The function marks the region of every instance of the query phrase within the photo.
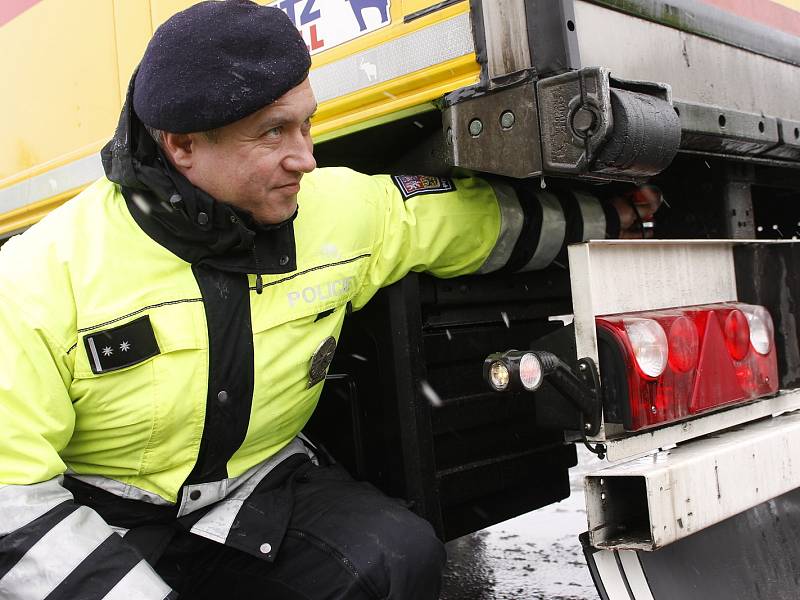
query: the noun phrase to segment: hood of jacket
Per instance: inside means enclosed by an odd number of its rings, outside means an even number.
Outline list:
[[[101,159],[107,178],[120,186],[128,208],[137,224],[155,241],[193,265],[204,264],[226,271],[256,274],[286,273],[297,269],[293,222],[297,212],[289,219],[276,225],[259,225],[249,215],[217,200],[192,184],[170,164],[133,109],[134,71],[114,137],[101,150]]]

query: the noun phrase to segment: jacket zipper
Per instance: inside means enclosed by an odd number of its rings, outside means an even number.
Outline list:
[[[260,295],[263,290],[263,282],[261,272],[261,268],[256,249],[254,244],[252,251],[255,264],[256,276],[256,293]]]

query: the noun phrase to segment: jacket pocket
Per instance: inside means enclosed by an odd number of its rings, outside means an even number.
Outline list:
[[[362,253],[340,261],[304,266],[290,276],[271,276],[265,279],[265,293],[261,295],[251,294],[252,328],[256,334],[287,323],[299,321],[313,315],[312,323],[317,316],[345,306],[360,289],[368,263],[369,254]]]
[[[65,451],[65,457],[78,472],[86,472],[79,465],[89,465],[92,471],[99,465],[109,474],[132,475],[166,469],[190,460],[192,441],[200,438],[205,407],[208,353],[202,302],[184,302],[154,307],[110,323],[87,327],[80,333],[76,350],[74,374],[70,389],[76,420],[74,433]],[[131,351],[136,343],[147,338],[145,327],[150,328],[154,346],[148,348],[130,364],[117,364],[117,368],[97,368],[116,365],[108,359]],[[156,461],[149,458],[152,448],[158,448]],[[137,340],[126,334],[140,330]]]
[[[207,348],[202,301],[188,300],[183,302],[164,303],[95,325],[90,325],[79,330],[75,360],[74,379],[84,379],[106,375],[113,371],[126,371],[135,368],[159,355],[175,351]]]

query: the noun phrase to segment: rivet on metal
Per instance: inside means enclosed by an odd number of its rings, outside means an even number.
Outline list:
[[[597,118],[594,112],[588,108],[584,107],[579,107],[572,116],[572,126],[577,135],[589,137],[591,135],[596,125]]]
[[[501,114],[500,121],[501,127],[504,129],[510,129],[514,126],[515,122],[515,116],[513,112],[509,111],[506,111]]]
[[[479,119],[473,119],[469,124],[469,133],[474,137],[478,137],[482,133],[483,129],[483,122]]]

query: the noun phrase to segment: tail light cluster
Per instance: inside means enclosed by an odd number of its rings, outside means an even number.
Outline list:
[[[747,401],[779,391],[773,323],[768,311],[764,307],[737,303],[727,303],[600,317],[596,318],[604,396],[604,417],[606,421],[621,423],[628,432],[661,425],[733,403]]]

